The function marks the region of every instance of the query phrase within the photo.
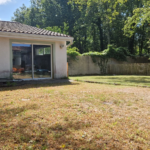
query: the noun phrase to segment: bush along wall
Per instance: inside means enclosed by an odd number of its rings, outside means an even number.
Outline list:
[[[123,47],[115,48],[114,46],[110,45],[107,46],[109,47],[105,50],[101,52],[92,52],[92,51],[87,53],[81,54],[84,56],[91,56],[94,63],[95,63],[99,66],[100,72],[101,74],[105,75],[107,72],[107,65],[109,58],[113,58],[117,60],[118,61],[125,61],[127,60],[127,56],[131,56],[131,55],[127,49]]]
[[[82,55],[79,53],[79,49],[75,47],[71,48],[72,47],[68,47],[67,50],[67,54],[68,58],[67,56],[67,61],[70,62],[70,60],[77,60],[77,56],[78,56]]]
[[[98,65],[100,70],[100,73],[104,75],[107,73],[107,66],[109,58],[113,58],[118,61],[125,61],[127,60],[127,56],[129,56],[133,58],[136,56],[131,55],[129,51],[127,51],[129,50],[123,47],[120,47],[116,48],[116,47],[112,45],[108,45],[108,48],[105,50],[101,52],[96,52],[92,51],[85,53],[82,54],[82,56],[91,56],[92,59],[94,63]],[[70,65],[72,59],[73,60],[77,60],[77,56],[81,56],[80,52],[79,54],[79,49],[75,47],[71,48],[70,46],[67,50],[68,61]]]

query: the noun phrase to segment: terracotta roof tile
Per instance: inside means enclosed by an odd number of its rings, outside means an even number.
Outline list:
[[[48,30],[42,29],[35,27],[33,27],[28,25],[22,24],[18,22],[1,21],[0,21],[0,32],[10,32],[30,34],[43,35],[52,36],[67,37],[71,37],[71,36],[55,32],[50,31]]]

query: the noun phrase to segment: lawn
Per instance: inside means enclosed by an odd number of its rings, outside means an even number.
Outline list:
[[[81,81],[91,81],[104,83],[117,84],[125,85],[140,86],[146,86],[150,87],[150,76],[121,76],[115,75],[113,76],[79,76],[71,77],[69,78],[74,80]]]
[[[0,150],[44,150],[57,150],[61,149],[72,150],[128,150],[132,149],[137,150],[146,150],[150,149],[150,89],[148,88],[124,86],[120,86],[78,82],[72,82],[74,83],[62,84],[50,84],[27,85],[5,88],[0,88]]]

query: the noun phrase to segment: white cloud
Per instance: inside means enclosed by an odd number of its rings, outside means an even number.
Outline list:
[[[0,5],[11,1],[12,0],[0,0]]]

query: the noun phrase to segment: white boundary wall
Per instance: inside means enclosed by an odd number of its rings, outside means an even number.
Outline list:
[[[107,70],[107,74],[114,75],[112,74],[121,75],[150,75],[150,63],[136,63],[134,59],[128,58],[127,61],[121,62],[117,61],[114,59],[109,59],[108,61]],[[92,56],[79,56],[78,55],[77,60],[70,60],[69,58],[69,74],[70,76],[79,75],[101,75],[100,69],[98,65],[94,63],[91,57]]]

